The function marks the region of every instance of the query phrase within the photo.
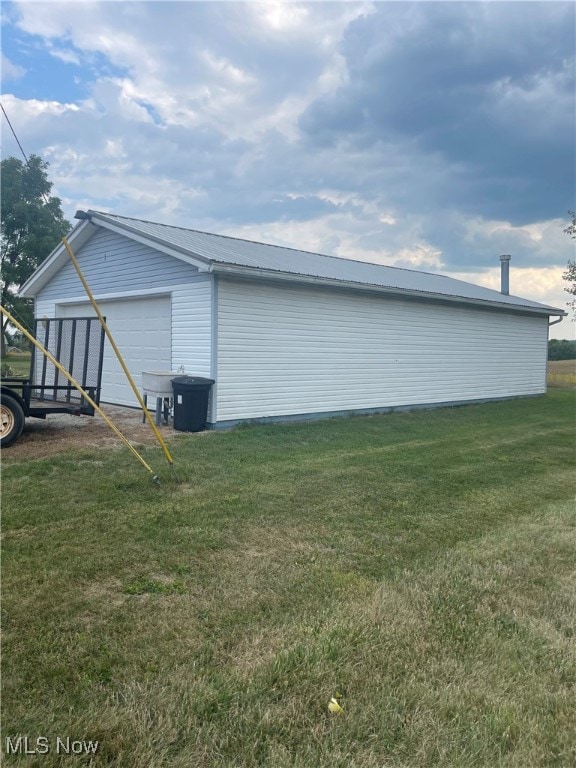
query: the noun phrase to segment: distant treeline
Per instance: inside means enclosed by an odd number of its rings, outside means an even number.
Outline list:
[[[550,339],[548,346],[548,360],[561,360],[576,359],[576,341],[572,340],[564,340]]]

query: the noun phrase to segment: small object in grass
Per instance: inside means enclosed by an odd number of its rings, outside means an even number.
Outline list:
[[[339,694],[337,694],[331,698],[329,703],[328,708],[331,713],[342,715],[344,714],[344,710],[338,702]]]

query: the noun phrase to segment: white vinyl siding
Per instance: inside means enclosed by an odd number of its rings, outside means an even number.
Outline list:
[[[34,315],[36,319],[47,318],[51,318],[55,317],[55,304],[53,300],[40,300],[36,299],[34,303]]]
[[[173,370],[177,371],[183,368],[186,374],[210,378],[212,361],[211,356],[212,334],[211,320],[212,312],[212,276],[204,276],[196,281],[181,288],[172,290],[172,360]]]
[[[297,284],[297,277],[286,282],[208,274],[183,261],[116,232],[98,229],[76,254],[91,289],[111,320],[137,382],[143,370],[167,370],[216,379],[208,420],[222,424],[244,419],[322,414],[473,401],[545,393],[548,316],[495,309],[484,310],[468,304],[396,297],[366,290]],[[71,264],[66,263],[36,296],[36,317],[93,313]],[[135,404],[108,350],[104,365],[105,401]]]
[[[121,235],[105,230],[99,230],[76,253],[79,264],[136,382],[140,388],[142,370],[171,370],[199,376],[210,376],[212,361],[211,321],[212,317],[212,275],[199,273],[195,267]],[[65,317],[94,315],[79,279],[71,263],[66,263],[38,295],[35,304],[36,317]],[[103,374],[102,401],[136,406],[136,400],[110,346],[106,341]]]
[[[443,403],[539,394],[545,392],[547,328],[547,318],[383,297],[374,294],[220,279],[218,290],[218,421]]]
[[[75,254],[88,285],[94,294],[119,293],[138,290],[145,291],[156,289],[160,286],[180,286],[195,280],[199,270],[192,266],[119,234],[99,229],[85,245]],[[67,298],[76,298],[84,296],[84,290],[72,264],[69,260],[37,295],[37,302],[52,300],[60,301]]]
[[[209,377],[211,368],[211,277],[203,276],[194,282],[172,290],[164,296],[154,295],[126,297],[120,296],[113,300],[98,300],[99,307],[136,383],[140,388],[141,374],[144,370],[183,371],[190,375]],[[109,403],[135,405],[136,401],[110,345],[106,341],[103,371],[102,401]],[[76,303],[63,303],[54,305],[44,301],[39,308],[45,311],[40,316],[74,317],[95,315],[91,305],[86,301]]]

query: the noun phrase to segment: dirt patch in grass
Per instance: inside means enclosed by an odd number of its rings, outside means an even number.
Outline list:
[[[91,448],[121,446],[122,442],[98,414],[93,417],[82,416],[78,417],[65,414],[50,415],[44,420],[31,418],[27,419],[22,435],[16,443],[4,452],[2,460],[15,460],[43,458],[54,456],[64,452],[80,448],[84,449]],[[102,409],[129,441],[135,444],[152,444],[157,439],[148,423],[142,423],[142,411],[135,409],[105,404]],[[178,434],[170,424],[160,426],[160,433],[166,441]]]

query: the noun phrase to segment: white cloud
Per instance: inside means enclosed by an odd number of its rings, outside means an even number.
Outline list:
[[[529,198],[522,183],[509,186],[509,170],[469,166],[466,156],[453,158],[425,145],[431,125],[447,146],[471,139],[459,128],[450,133],[425,99],[429,94],[404,89],[406,73],[429,77],[419,64],[436,65],[435,50],[450,52],[452,45],[476,58],[467,72],[441,71],[436,91],[442,98],[446,78],[456,77],[463,88],[493,66],[490,31],[495,30],[498,57],[513,51],[519,75],[492,88],[487,117],[503,123],[513,142],[564,124],[569,68],[559,69],[551,51],[549,72],[524,78],[527,40],[538,41],[538,25],[516,20],[496,3],[484,9],[491,22],[485,27],[475,4],[265,3],[86,2],[15,3],[10,16],[18,18],[19,34],[34,34],[48,53],[70,64],[70,77],[79,77],[89,96],[74,103],[8,95],[4,103],[26,148],[49,159],[51,177],[70,217],[77,207],[91,207],[330,254],[422,270],[453,271],[467,281],[498,281],[498,254],[513,254],[512,287],[529,298],[554,305],[564,301],[560,271],[572,252],[560,218],[566,211],[538,213],[554,189],[541,184],[538,157],[530,153],[525,172],[536,193]],[[494,160],[496,149],[485,144],[480,131],[471,146]],[[403,132],[404,125],[421,118],[426,129],[421,135]],[[500,211],[514,196],[522,223]],[[464,45],[468,29],[476,30],[473,47]],[[451,35],[447,43],[442,24],[446,17]],[[518,113],[531,116],[532,126],[516,118]],[[547,47],[539,42],[538,56],[544,61]],[[526,39],[511,32],[529,28]],[[487,199],[492,210],[478,210]],[[539,18],[549,13],[537,4]],[[372,120],[370,137],[363,126]],[[551,114],[538,115],[543,104]],[[418,58],[423,46],[429,58]]]
[[[345,62],[337,49],[342,35],[352,19],[371,13],[372,5],[367,3],[325,5],[278,2],[252,3],[170,3],[126,4],[89,2],[69,4],[56,2],[37,6],[20,1],[18,26],[24,31],[45,38],[52,55],[72,61],[76,51],[81,51],[86,61],[96,54],[104,54],[112,65],[125,71],[131,87],[124,86],[124,94],[148,102],[164,122],[182,126],[208,124],[232,138],[244,138],[251,141],[270,130],[276,130],[293,139],[297,136],[297,120],[313,100],[335,89],[346,77]],[[270,75],[275,70],[284,74],[273,86]],[[74,51],[55,42],[64,40],[74,45]]]
[[[309,13],[305,6],[295,3],[287,3],[280,0],[270,0],[265,3],[255,3],[252,7],[256,19],[268,27],[284,33],[297,30],[300,31],[309,24]]]
[[[14,63],[2,53],[1,56],[1,67],[2,81],[7,82],[16,81],[22,78],[26,73],[26,69],[23,67]]]
[[[26,127],[32,121],[43,116],[61,116],[67,112],[80,112],[79,106],[73,103],[66,104],[53,100],[44,100],[34,99],[22,100],[18,99],[12,94],[3,94],[3,100],[8,111],[12,113],[17,113],[20,125]]]
[[[67,64],[73,64],[77,66],[81,64],[81,59],[79,55],[72,50],[63,48],[59,48],[54,46],[49,46],[49,51],[52,56],[57,59]]]

